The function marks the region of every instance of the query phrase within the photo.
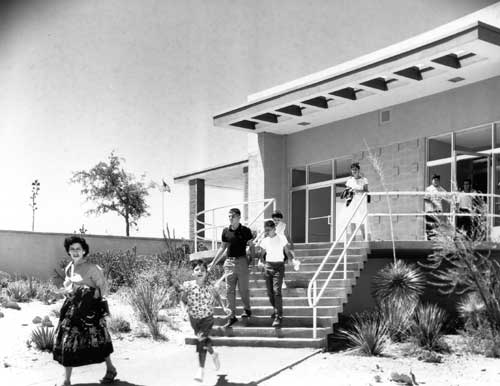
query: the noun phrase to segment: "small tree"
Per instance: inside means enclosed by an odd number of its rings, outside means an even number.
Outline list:
[[[104,162],[100,162],[88,171],[79,171],[74,173],[70,181],[73,183],[78,183],[82,185],[81,193],[86,196],[86,201],[95,203],[96,207],[87,211],[87,214],[93,214],[98,215],[110,212],[115,212],[119,215],[124,218],[126,227],[126,236],[130,236],[130,226],[136,226],[138,221],[142,217],[149,216],[148,209],[145,199],[149,195],[148,190],[151,186],[144,181],[144,174],[139,181],[133,174],[127,172],[122,168],[121,163],[124,159],[117,156],[112,152],[108,158],[108,163]]]

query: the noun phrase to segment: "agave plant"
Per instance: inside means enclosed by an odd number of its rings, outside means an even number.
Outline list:
[[[33,330],[31,338],[31,343],[33,343],[38,350],[52,352],[53,350],[55,334],[55,330],[53,328],[43,327],[38,327],[37,329]]]
[[[23,280],[17,280],[9,283],[6,292],[11,301],[20,302],[26,302],[30,299],[30,295],[31,291],[28,283]]]
[[[476,292],[471,292],[466,295],[458,302],[457,309],[460,315],[464,320],[467,327],[475,328],[479,327],[483,319],[486,319],[485,315],[486,307],[484,302]]]
[[[414,320],[411,329],[412,336],[420,347],[430,350],[438,351],[442,350],[445,346],[442,340],[443,335],[442,330],[447,317],[446,312],[435,304],[426,304],[418,307],[415,313]]]
[[[388,325],[390,337],[393,341],[398,342],[404,341],[408,336],[412,323],[415,310],[418,304],[413,300],[398,299],[392,302],[383,302],[379,304],[379,309],[383,318],[384,318]]]
[[[339,334],[345,338],[352,350],[358,353],[373,356],[381,355],[387,345],[390,341],[389,326],[386,320],[380,312],[366,312],[368,313],[357,314],[352,317],[352,325],[350,330],[343,329],[339,330]]]
[[[425,288],[425,279],[424,275],[420,269],[414,265],[408,264],[401,260],[397,261],[382,269],[373,277],[372,284],[372,294],[378,303],[392,303],[400,301],[413,301],[417,303],[420,296],[423,292]]]

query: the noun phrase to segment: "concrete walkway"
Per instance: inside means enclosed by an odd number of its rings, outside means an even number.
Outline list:
[[[120,342],[116,342],[115,351],[112,358],[117,369],[119,382],[114,382],[114,386],[180,386],[199,385],[222,386],[247,386],[254,385],[256,381],[272,373],[280,368],[301,358],[314,351],[310,349],[237,348],[225,347],[215,347],[220,356],[222,367],[219,376],[215,372],[211,357],[207,357],[205,380],[202,384],[193,380],[197,367],[197,355],[193,346],[180,345],[172,343],[144,341],[134,341],[132,348],[129,341],[125,350],[120,350]],[[13,385],[28,386],[47,386],[60,385],[62,380],[63,368],[55,362],[50,360],[50,355],[44,353],[39,362],[26,368],[15,366],[0,369],[0,384],[7,386]],[[72,386],[97,386],[105,371],[104,364],[74,368],[72,380]]]

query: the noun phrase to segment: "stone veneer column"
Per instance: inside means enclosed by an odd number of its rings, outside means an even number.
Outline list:
[[[195,218],[197,214],[201,211],[205,210],[205,180],[201,179],[194,179],[189,181],[189,231],[190,239],[194,241],[195,233]],[[204,214],[198,216],[198,220],[204,222],[205,218]],[[198,230],[203,228],[202,224],[196,223],[196,229]],[[197,236],[204,236],[204,232],[200,232]]]

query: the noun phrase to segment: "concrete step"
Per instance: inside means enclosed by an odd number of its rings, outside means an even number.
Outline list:
[[[308,302],[307,297],[289,297],[283,296],[283,304],[285,307],[304,306],[302,307],[309,306]],[[330,297],[324,296],[320,299],[319,306],[340,306],[347,301],[347,296],[335,297]],[[251,297],[251,306],[266,306],[271,305],[267,296],[262,296],[260,297]]]
[[[356,278],[352,277],[345,280],[340,278],[334,277],[328,283],[327,288],[332,288],[347,287],[348,291],[350,291],[350,287],[356,283]],[[295,280],[291,280],[285,277],[285,281],[286,285],[290,288],[307,288],[310,280],[305,279]],[[264,279],[259,277],[250,279],[250,287],[259,288],[266,288],[266,284]],[[326,279],[317,280],[318,287],[323,285]]]
[[[286,273],[284,279],[285,281],[310,280],[317,273],[314,270],[308,271],[302,269],[298,271],[291,271]],[[357,270],[347,270],[346,273],[347,278],[359,277],[361,271]],[[262,278],[264,277],[264,273],[260,272],[250,272],[250,281]],[[339,279],[344,277],[343,267],[337,270],[333,275],[332,278],[337,278]],[[326,279],[330,275],[331,271],[323,270],[317,275],[321,279]]]
[[[321,263],[319,262],[311,262],[308,260],[303,260],[301,263],[299,272],[302,271],[316,271],[319,267]],[[352,271],[363,269],[365,263],[361,261],[357,262],[354,262],[347,260],[347,269]],[[321,270],[325,271],[330,271],[335,267],[336,261],[326,262]],[[286,272],[290,272],[294,271],[293,266],[288,266],[287,264],[286,268]],[[343,268],[343,262],[339,263],[339,268]]]
[[[313,309],[307,305],[308,306],[283,306],[283,314],[285,318],[292,318],[296,316],[308,316],[312,317],[313,313]],[[332,317],[336,315],[343,310],[341,305],[336,306],[320,306],[316,307],[318,316],[328,316]],[[254,306],[252,303],[252,316],[260,316],[269,317],[273,312],[273,308],[269,304],[264,306]],[[214,307],[214,316],[226,316],[225,312],[219,307]],[[236,307],[236,315],[241,315],[243,312],[243,307]]]
[[[323,249],[294,249],[295,254],[297,257],[310,256],[326,256],[327,252],[328,252],[329,248]],[[365,251],[359,248],[349,248],[347,255],[364,255]],[[343,252],[343,248],[335,248],[329,256],[339,256]]]
[[[330,248],[333,244],[333,242],[320,242],[315,243],[294,243],[294,248],[297,249],[321,249]],[[352,242],[351,243],[350,248],[354,248],[369,249],[369,242],[363,241],[354,241]],[[337,243],[336,248],[343,248],[344,246],[344,242],[341,242]]]
[[[212,337],[212,344],[215,346],[230,346],[263,347],[292,348],[321,348],[326,346],[326,337],[314,339],[310,338],[287,338],[265,337]],[[193,345],[197,342],[197,337],[189,337],[185,339],[185,343]]]
[[[249,318],[241,318],[238,316],[242,313],[237,313],[238,318],[238,322],[233,325],[232,328],[247,327],[271,327],[272,323],[272,319],[270,318],[271,312],[268,315],[262,316],[253,315]],[[312,316],[300,316],[288,317],[285,315],[282,322],[282,327],[305,327],[312,328],[313,324],[313,320]],[[316,320],[318,327],[332,328],[333,324],[338,322],[338,315],[332,316],[317,316]],[[214,315],[214,328],[225,325],[228,320],[228,316]]]
[[[351,288],[340,287],[336,288],[327,288],[324,293],[324,297],[339,297],[345,299],[347,298],[347,294],[350,293]],[[307,288],[286,288],[282,290],[282,295],[284,298],[303,297],[307,297]],[[257,297],[267,297],[267,288],[256,288],[252,287],[249,289],[251,298],[253,299]],[[237,289],[236,294],[237,299],[241,298]]]
[[[212,328],[211,336],[242,337],[266,337],[289,338],[313,338],[313,329],[305,327],[286,327],[282,328],[266,327],[237,327],[235,324],[235,327],[227,328],[220,326]],[[320,338],[324,337],[332,332],[332,328],[321,327],[317,329],[317,337]]]

